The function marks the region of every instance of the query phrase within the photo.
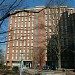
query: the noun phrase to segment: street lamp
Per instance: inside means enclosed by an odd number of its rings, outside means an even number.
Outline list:
[[[22,75],[23,65],[23,53],[21,53],[21,57],[20,68],[20,75]]]

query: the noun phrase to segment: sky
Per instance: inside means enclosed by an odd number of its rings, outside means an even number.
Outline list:
[[[27,5],[27,7],[31,7],[40,6],[45,5],[43,6],[47,5],[47,2],[48,4],[50,0],[27,0],[27,2],[23,3]],[[75,0],[64,0],[63,4],[64,3],[63,5],[66,5],[70,7],[75,7]],[[53,4],[51,5],[57,5],[56,2],[56,0],[53,0]],[[61,3],[59,2],[63,0],[58,0],[58,3]]]
[[[21,7],[17,8],[17,9],[21,8],[19,9],[29,8],[37,6],[47,6],[47,4],[49,0],[24,0],[24,2],[19,6]],[[64,0],[67,1],[63,4],[66,5],[69,7],[74,7],[75,9],[75,0]],[[6,19],[3,24],[2,26],[2,30],[5,31],[7,31],[8,27],[8,21],[10,20]],[[0,47],[3,48],[4,52],[6,49],[6,44],[4,43],[2,44],[0,44]],[[7,1],[3,4],[6,4],[13,3],[14,0],[8,0],[10,1],[6,0]],[[52,6],[55,5],[56,6],[57,5],[55,1],[57,0],[54,0],[52,4]],[[59,1],[58,3],[60,3]],[[0,30],[1,32],[1,28]],[[18,0],[18,1],[19,1],[20,0]],[[3,34],[3,36],[4,36],[4,35]],[[0,37],[1,37],[1,36],[0,35]]]

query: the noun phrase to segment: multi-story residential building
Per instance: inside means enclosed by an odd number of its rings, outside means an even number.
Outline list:
[[[54,62],[57,63],[57,62],[56,58],[57,60],[56,54],[54,57],[52,54],[53,50],[57,48],[55,48],[56,43],[54,42],[57,42],[53,39],[57,38],[58,35],[61,40],[61,49],[66,49],[68,46],[68,34],[67,32],[68,28],[67,30],[68,20],[68,16],[74,12],[74,9],[73,8],[69,8],[65,6],[62,6],[58,7],[39,7],[28,9],[24,9],[30,12],[25,12],[23,11],[16,14],[15,15],[11,15],[10,18],[8,29],[9,30],[8,34],[8,38],[7,41],[8,39],[6,50],[6,63],[7,65],[12,67],[15,66],[20,66],[21,56],[22,52],[23,54],[23,59],[24,65],[31,67],[34,67],[38,65],[42,66],[47,64],[50,65]],[[18,11],[22,11],[20,10],[15,10]],[[36,13],[37,12],[39,13]]]
[[[67,60],[66,58],[67,63],[65,64],[69,63],[68,64],[71,68],[75,68],[75,13],[73,13],[69,15],[68,20],[68,25],[67,29],[69,30],[67,30],[68,36],[68,48],[66,56]]]

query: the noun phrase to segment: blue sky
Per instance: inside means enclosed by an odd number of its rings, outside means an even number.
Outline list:
[[[26,4],[25,2],[24,4],[28,7],[33,7],[38,6],[45,5],[50,1],[48,0],[27,0]],[[62,2],[65,4],[62,5],[66,5],[70,7],[75,7],[75,0],[63,0],[66,2]],[[57,0],[53,0],[53,5],[57,3],[55,1]],[[58,0],[60,4],[60,2],[62,0]]]
[[[47,4],[49,0],[25,0],[27,1],[23,0],[25,1],[21,4],[20,10],[22,8],[28,8],[38,6],[43,6],[47,5]],[[75,0],[64,0],[67,1],[63,4],[69,6],[70,7],[74,7],[75,9]],[[3,23],[2,28],[2,30],[7,31],[8,24],[8,20],[6,19],[7,20]],[[5,52],[6,47],[5,42],[4,44],[0,44],[4,50]],[[12,3],[14,0],[8,0],[10,1],[6,0],[6,2],[4,4]],[[56,5],[55,1],[57,0],[54,0],[54,3],[51,5]],[[19,1],[20,0],[18,0],[18,1]],[[4,36],[4,35],[3,34],[3,36]]]

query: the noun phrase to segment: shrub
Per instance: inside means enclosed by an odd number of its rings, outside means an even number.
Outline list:
[[[14,66],[12,69],[13,71],[18,72],[19,70],[18,66]]]

